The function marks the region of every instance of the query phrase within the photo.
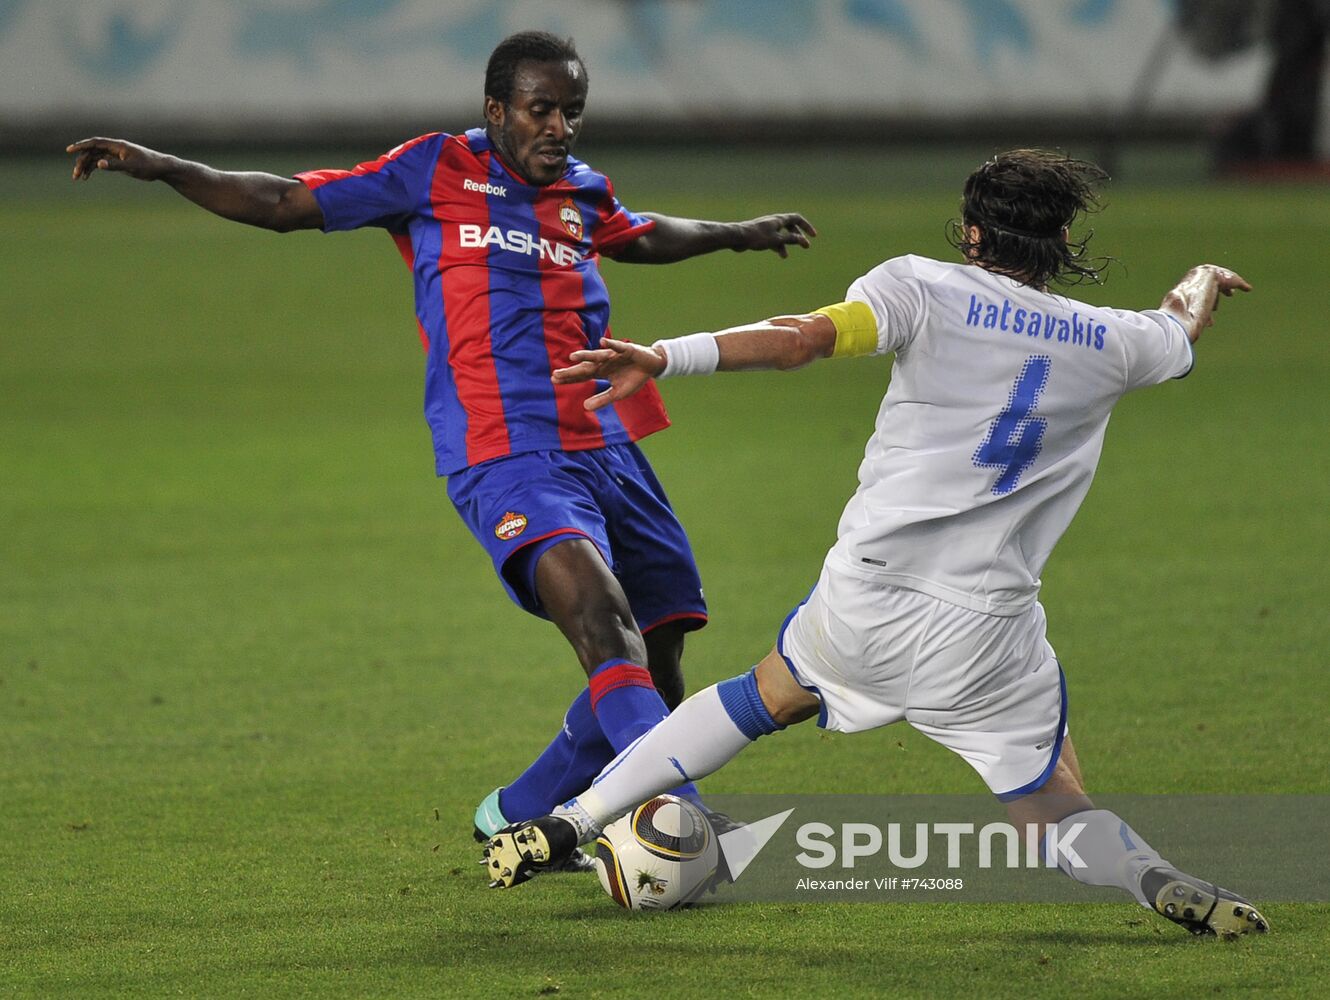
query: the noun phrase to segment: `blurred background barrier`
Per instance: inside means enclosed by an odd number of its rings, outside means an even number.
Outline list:
[[[874,143],[1038,133],[1043,136],[1199,139],[1216,135],[1259,102],[1275,60],[1267,40],[1275,8],[1320,11],[1318,0],[1231,3],[1160,0],[577,0],[497,3],[492,0],[232,0],[0,0],[0,142],[13,152],[62,145],[74,132],[121,130],[154,140],[389,145],[421,130],[465,128],[479,119],[484,63],[495,42],[512,31],[534,27],[574,36],[590,69],[594,134],[603,139],[670,143],[727,140],[796,144],[809,137]]]

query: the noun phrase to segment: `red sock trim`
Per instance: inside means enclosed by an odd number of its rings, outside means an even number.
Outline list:
[[[627,687],[640,687],[654,690],[654,684],[647,669],[629,662],[621,661],[608,661],[596,670],[589,679],[590,696],[592,711],[595,712],[599,701],[610,692]]]

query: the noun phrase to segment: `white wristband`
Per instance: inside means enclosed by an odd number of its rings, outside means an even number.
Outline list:
[[[715,335],[709,332],[701,332],[677,338],[657,341],[652,346],[663,350],[666,358],[666,368],[655,378],[659,379],[682,375],[709,374],[716,372],[719,360],[719,350]]]

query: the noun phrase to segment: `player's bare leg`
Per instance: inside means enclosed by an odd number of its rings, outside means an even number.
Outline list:
[[[649,669],[649,646],[638,629],[624,591],[596,546],[585,538],[574,538],[550,547],[536,565],[535,584],[544,609],[572,645],[588,677],[594,713],[606,738],[619,753],[670,713]],[[682,649],[682,634],[666,632],[655,646],[662,656],[673,655],[660,669],[678,671],[678,658]],[[676,793],[692,798],[697,794],[686,779]]]
[[[1014,826],[1023,831],[1030,825],[1041,827],[1057,822],[1074,813],[1094,809],[1094,805],[1084,790],[1078,762],[1070,735],[1064,739],[1057,765],[1048,780],[1038,791],[1008,803],[1008,815]]]
[[[593,543],[585,538],[573,537],[550,548],[540,556],[535,572],[536,591],[546,612],[572,646],[585,672],[589,675],[602,663],[615,658],[638,664],[647,663],[647,649],[620,584]]]
[[[779,651],[773,648],[754,670],[758,689],[765,707],[775,721],[782,726],[789,726],[817,716],[821,706],[819,699],[796,682]]]
[[[534,570],[536,591],[546,612],[568,640],[589,678],[604,664],[640,665],[631,679],[650,689],[652,684],[646,672],[647,647],[635,623],[625,594],[592,541],[574,536],[542,552]],[[572,707],[565,719],[565,732],[570,724],[580,730],[575,735],[580,741],[594,738],[607,756],[596,758],[595,769],[666,713],[657,694],[640,689],[627,693],[641,703],[655,699],[655,706],[628,705],[626,713],[623,707],[602,726],[594,710],[591,714],[582,709],[574,720]],[[537,870],[591,871],[595,864],[580,850],[562,851],[557,862],[532,866],[514,859],[511,866],[489,866],[493,875],[505,867],[522,872],[521,881]],[[481,806],[494,815],[485,830],[477,823],[478,839],[492,839],[498,830],[510,829],[499,802],[502,789],[496,789]],[[526,844],[528,852],[543,856],[549,853]],[[609,745],[598,743],[604,736],[609,739]]]
[[[1116,886],[1130,893],[1143,905],[1196,934],[1229,937],[1252,932],[1263,933],[1270,927],[1265,917],[1244,898],[1209,881],[1176,870],[1121,818],[1106,810],[1096,809],[1084,789],[1075,752],[1068,737],[1054,773],[1041,789],[1008,804],[1010,821],[1023,833],[1032,826],[1041,831],[1056,823],[1064,830],[1073,822],[1084,825],[1073,846],[1083,865],[1077,866],[1061,857],[1058,865],[1071,877],[1086,884]]]
[[[647,653],[647,665],[654,683],[668,709],[672,711],[683,701],[685,686],[681,663],[688,626],[678,621],[670,621],[652,628],[643,635]]]
[[[1083,790],[1084,784],[1082,773],[1072,741],[1069,736],[1064,739],[1059,758],[1059,768],[1065,765],[1075,783],[1076,787]],[[1055,773],[1054,778],[1058,778]]]
[[[649,644],[638,631],[627,597],[596,546],[586,538],[572,537],[544,551],[535,567],[535,585],[544,610],[569,641],[588,677],[595,722],[614,749],[621,752],[669,714],[649,668],[648,649],[654,646],[662,676],[683,694],[678,662],[682,647],[682,630],[668,627]],[[575,866],[589,867],[589,859],[577,849],[577,838],[565,843],[553,826],[547,840],[542,818],[505,826],[487,841],[484,861],[495,886],[516,885],[540,871]],[[697,792],[686,776],[675,772],[664,789],[695,799]]]
[[[549,793],[548,804],[540,808],[541,812],[581,790],[615,754],[593,721],[590,726],[596,732],[585,732],[588,722],[586,705],[579,699],[567,711],[562,730],[540,758],[514,782],[514,791],[519,791],[518,808],[531,797],[525,784],[540,779],[542,793]],[[647,665],[651,678],[667,709],[673,710],[683,700],[684,684],[680,662],[689,625],[683,622],[667,622],[643,634],[647,653]],[[509,790],[502,787],[493,790],[476,810],[475,839],[482,844],[499,830],[512,823],[505,816],[500,796]],[[577,781],[579,770],[587,765],[590,769],[580,771],[583,780]],[[531,814],[519,814],[517,818],[528,818]],[[563,776],[551,779],[551,773]],[[549,787],[550,779],[558,783]]]

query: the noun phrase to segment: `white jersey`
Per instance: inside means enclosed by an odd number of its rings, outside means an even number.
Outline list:
[[[1179,320],[1159,310],[1136,312],[1089,305],[1029,287],[978,267],[907,255],[887,261],[851,284],[846,299],[868,304],[878,322],[877,354],[896,352],[896,363],[859,471],[859,487],[843,512],[828,564],[859,577],[893,583],[973,610],[1000,615],[1016,615],[1036,601],[1042,567],[1086,495],[1097,465],[1111,408],[1126,391],[1186,375],[1192,366],[1191,345]]]

